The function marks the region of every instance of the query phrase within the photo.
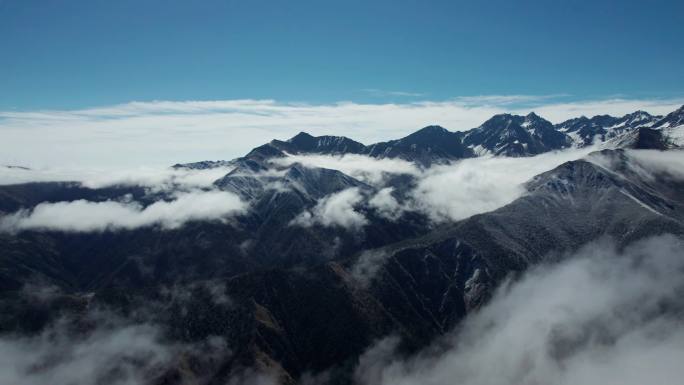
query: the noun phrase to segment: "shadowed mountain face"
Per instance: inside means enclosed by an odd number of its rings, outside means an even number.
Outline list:
[[[665,134],[663,130],[653,129],[645,127],[640,127],[611,140],[610,143],[619,148],[665,150],[677,147],[669,137]]]
[[[647,237],[666,233],[684,238],[684,179],[671,167],[651,167],[634,154],[677,156],[675,135],[681,125],[681,109],[661,119],[639,112],[620,118],[605,117],[579,118],[556,126],[533,113],[526,116],[497,115],[479,127],[460,134],[432,125],[404,138],[367,146],[344,137],[299,135],[287,141],[272,141],[233,161],[200,162],[173,167],[202,170],[225,166],[233,169],[204,189],[233,194],[248,204],[248,209],[223,221],[193,220],[176,227],[145,226],[115,230],[71,232],[39,229],[0,232],[0,332],[33,335],[66,323],[75,337],[99,330],[91,315],[98,310],[133,324],[155,325],[161,339],[173,353],[174,361],[146,374],[147,384],[223,384],[248,368],[274,373],[282,383],[295,383],[307,375],[325,372],[332,383],[350,383],[359,356],[375,341],[391,334],[401,337],[401,352],[413,352],[456,327],[467,315],[486,305],[502,282],[540,263],[559,260],[590,242],[609,237],[621,248]],[[414,174],[384,175],[381,182],[352,177],[339,170],[273,161],[291,155],[358,155],[409,160],[430,176],[429,166],[482,155],[521,157],[588,144],[589,134],[614,148],[564,163],[525,182],[522,195],[505,206],[458,221],[435,222],[417,206],[412,193],[424,180]],[[126,186],[91,189],[72,181],[0,186],[0,220],[23,208],[26,214],[42,203],[84,200],[94,202],[133,201],[141,209],[175,198],[178,191]],[[400,215],[387,215],[387,207],[399,208]],[[338,215],[349,222],[331,221]]]

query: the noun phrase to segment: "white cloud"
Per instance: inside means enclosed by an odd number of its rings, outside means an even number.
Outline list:
[[[532,110],[555,122],[580,115],[608,114],[621,115],[641,108],[655,114],[667,113],[681,106],[684,100],[629,100],[625,99],[593,100],[568,103],[558,102],[559,97],[518,95],[508,96],[491,95],[459,98],[446,101],[427,101],[397,104],[363,104],[348,102],[322,105],[283,103],[270,100],[241,100],[172,102],[164,101],[131,103],[106,107],[77,110],[13,111],[0,112],[0,164],[17,164],[38,168],[47,166],[72,168],[93,167],[165,166],[173,163],[209,159],[231,159],[244,154],[250,149],[276,138],[287,139],[302,129],[316,135],[344,135],[368,144],[401,137],[429,124],[439,124],[453,131],[466,130],[477,126],[496,113],[511,112],[524,114]]]
[[[178,194],[173,201],[158,201],[144,208],[135,202],[127,203],[113,201],[95,202],[80,200],[68,202],[42,203],[29,210],[21,210],[15,213],[0,217],[0,230],[13,231],[36,229],[82,232],[91,231],[101,231],[121,229],[130,229],[145,226],[157,225],[167,229],[178,228],[188,221],[199,220],[223,220],[230,216],[244,212],[248,205],[232,193],[217,191],[196,191]]]
[[[305,166],[310,167],[318,167],[338,170],[348,175],[367,183],[375,185],[381,184],[388,174],[404,174],[417,175],[419,170],[414,163],[400,159],[378,159],[362,155],[350,154],[346,154],[342,156],[320,155],[292,155],[282,158],[277,158],[271,159],[274,163],[285,166],[295,163],[300,163]]]
[[[626,169],[631,173],[637,174],[644,181],[653,181],[658,177],[666,177],[678,180],[684,180],[684,151],[680,150],[656,151],[658,150],[638,150],[628,149],[624,151],[625,157],[618,157],[613,154],[608,155],[600,152],[593,153],[586,157],[587,160],[608,171],[613,172],[616,170]]]
[[[397,338],[383,340],[363,354],[356,372],[357,383],[382,385],[447,384],[455,380],[464,385],[507,384],[608,385],[676,384],[684,375],[681,359],[684,354],[684,325],[681,320],[684,261],[681,257],[682,240],[669,236],[661,236],[637,243],[620,252],[607,242],[590,244],[559,265],[540,267],[529,272],[519,281],[502,287],[487,306],[468,317],[460,327],[428,349],[412,357],[402,358],[395,353]]]
[[[380,214],[390,219],[397,219],[406,210],[424,211],[433,221],[459,220],[477,214],[494,210],[511,202],[525,193],[523,184],[536,175],[549,170],[565,162],[582,158],[598,148],[596,146],[579,149],[570,149],[546,153],[531,157],[482,157],[460,160],[449,165],[437,165],[427,169],[420,169],[413,163],[398,159],[377,159],[362,155],[331,156],[327,155],[291,155],[284,158],[272,159],[276,164],[285,165],[300,163],[306,166],[336,169],[381,189],[368,202],[369,206],[378,210]],[[384,188],[388,174],[408,174],[417,178],[417,186],[408,193],[408,200],[401,206],[392,195],[393,189]],[[313,215],[305,213],[301,220]]]
[[[627,156],[641,166],[646,168],[655,172],[667,173],[676,178],[680,179],[684,179],[684,151],[680,150],[661,151],[651,150],[626,150]]]
[[[396,198],[392,194],[395,188],[389,187],[379,190],[368,202],[369,206],[376,209],[381,216],[391,220],[396,220],[404,213],[404,207],[400,205]]]
[[[351,275],[357,283],[363,287],[368,287],[372,280],[383,266],[388,258],[392,255],[383,249],[375,249],[373,250],[366,250],[360,254],[356,263],[352,266]]]
[[[461,160],[451,165],[434,166],[426,171],[419,181],[416,189],[412,192],[415,208],[426,213],[434,220],[459,220],[477,214],[494,210],[511,202],[525,193],[523,183],[540,173],[550,170],[565,162],[581,158],[595,149],[584,148],[545,153],[537,156],[512,158],[504,157],[484,157]]]
[[[361,90],[370,95],[377,97],[422,97],[426,95],[423,93],[404,91],[392,91],[370,88]]]
[[[62,384],[85,385],[100,383],[106,383],[116,385],[140,385],[161,374],[160,370],[172,360],[173,350],[161,343],[158,329],[148,325],[123,325],[112,328],[102,327],[82,337],[68,336],[64,325],[54,328],[34,337],[0,338],[0,381],[4,384],[39,385],[48,384]]]
[[[684,104],[684,100],[680,99],[666,100],[636,100],[613,98],[614,99],[579,101],[575,102],[542,104],[534,107],[534,111],[539,115],[555,123],[558,123],[568,119],[584,115],[589,117],[593,116],[606,114],[616,116],[621,116],[639,110],[643,110],[655,115],[665,115],[679,108]]]
[[[358,188],[349,188],[322,198],[310,211],[305,211],[293,220],[290,224],[308,227],[318,224],[325,226],[336,226],[353,229],[358,229],[367,224],[367,220],[363,214],[355,210],[355,206],[359,205],[363,201],[363,196]]]
[[[220,371],[220,365],[231,358],[232,352],[225,339],[220,336],[212,335],[203,340],[190,343],[169,340],[165,335],[163,326],[149,322],[139,323],[124,319],[109,311],[91,309],[85,314],[81,314],[78,320],[70,317],[61,318],[35,335],[12,335],[4,334],[0,336],[0,384],[38,385],[51,384],[88,385],[95,384],[120,385],[147,385],[160,382],[172,372],[179,384],[207,383]],[[226,378],[226,384],[245,384],[274,385],[278,383],[274,372],[247,368]],[[202,371],[177,371],[190,358]],[[88,328],[74,327],[78,321],[87,323]]]

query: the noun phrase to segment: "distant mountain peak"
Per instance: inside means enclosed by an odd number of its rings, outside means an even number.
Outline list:
[[[684,104],[681,107],[674,111],[668,114],[656,123],[652,127],[665,128],[671,128],[680,126],[684,125]]]
[[[531,112],[524,117],[524,121],[521,126],[535,129],[547,129],[553,130],[553,124],[547,120],[533,112]]]
[[[429,125],[417,131],[416,133],[438,133],[449,132],[447,129],[441,126],[437,125]]]
[[[428,166],[434,163],[444,163],[453,160],[471,157],[474,155],[471,150],[465,147],[462,142],[462,133],[452,132],[438,125],[429,125],[401,139],[378,143],[368,146],[368,150],[367,154],[372,157],[381,158],[399,158],[416,162],[424,166]]]
[[[637,133],[639,128],[665,129],[664,135],[669,145],[674,144],[682,146],[679,132],[674,132],[684,125],[684,105],[666,116],[655,116],[643,110],[637,110],[621,117],[603,114],[590,117],[583,115],[555,125],[532,110],[525,115],[506,113],[495,114],[478,127],[467,131],[450,131],[439,125],[428,125],[402,138],[366,145],[344,136],[321,135],[315,136],[303,131],[287,140],[274,140],[253,150],[245,157],[257,161],[294,154],[309,154],[332,155],[357,154],[377,158],[400,158],[428,167],[433,164],[448,163],[455,160],[484,155],[511,156],[528,156],[575,146],[584,147],[597,143],[635,143],[641,147],[662,147],[659,140],[650,132]],[[210,162],[204,162],[194,167],[211,167]]]
[[[627,121],[631,123],[643,121],[647,120],[648,121],[653,120],[654,117],[646,111],[638,110],[634,112],[629,114],[626,114],[622,119]]]
[[[402,141],[421,140],[430,140],[444,137],[452,134],[454,134],[443,127],[436,125],[431,125],[423,128],[401,139]]]
[[[531,120],[546,120],[542,118],[533,111],[526,115],[526,119]]]
[[[500,114],[496,114],[491,117],[488,121],[500,121],[509,120],[515,117],[519,117],[518,115],[514,115],[509,113],[502,113]]]
[[[673,116],[684,117],[684,105],[681,106],[681,107],[669,114],[668,115],[668,116],[672,115]]]
[[[315,137],[301,130],[298,134],[291,138],[286,141],[290,143],[295,143],[305,141],[310,141],[315,140]]]
[[[279,149],[274,146],[273,143],[270,143],[259,146],[255,148],[246,155],[245,158],[263,161],[267,159],[277,157],[282,157],[286,155]]]

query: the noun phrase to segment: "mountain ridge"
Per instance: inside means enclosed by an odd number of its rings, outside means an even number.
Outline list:
[[[487,155],[502,156],[532,156],[547,152],[573,147],[585,147],[598,144],[621,143],[619,138],[641,128],[650,128],[670,134],[669,130],[684,126],[684,106],[665,116],[653,115],[641,110],[618,117],[607,115],[597,115],[590,118],[583,116],[554,124],[533,112],[524,116],[507,113],[495,115],[478,127],[462,131],[450,131],[439,125],[426,126],[402,138],[366,145],[344,136],[313,136],[303,131],[285,141],[275,140],[253,149],[244,158],[261,161],[290,154],[306,155],[310,154],[339,156],[348,154],[369,156],[375,158],[397,158],[413,162],[424,167],[452,162],[461,159]],[[204,161],[192,163],[173,165],[177,168],[200,168],[229,166],[233,161]],[[678,134],[676,145],[684,145],[684,134]]]

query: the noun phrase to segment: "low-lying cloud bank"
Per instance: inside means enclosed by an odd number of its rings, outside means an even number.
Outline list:
[[[465,320],[462,326],[430,348],[413,357],[402,357],[396,354],[397,338],[384,339],[367,351],[361,358],[355,374],[357,385],[391,385],[443,384],[484,385],[488,384],[515,385],[553,384],[558,385],[610,385],[674,384],[680,382],[684,375],[681,359],[684,355],[684,296],[684,241],[667,234],[639,242],[622,251],[617,251],[611,243],[604,241],[588,245],[562,263],[533,269],[517,282],[503,285],[489,304]]]
[[[523,184],[534,176],[554,168],[563,163],[581,158],[592,152],[596,148],[584,148],[545,153],[532,157],[488,157],[465,159],[452,165],[434,167],[426,171],[411,195],[418,209],[426,213],[434,220],[459,220],[477,214],[494,210],[505,205],[522,196],[525,192]]]
[[[0,384],[37,385],[54,384],[67,385],[150,385],[170,382],[184,385],[209,383],[214,375],[220,371],[220,364],[229,361],[233,353],[225,338],[216,334],[192,343],[170,340],[165,334],[163,326],[151,322],[133,321],[122,318],[113,313],[102,309],[89,311],[79,319],[64,317],[49,325],[38,335],[0,335]],[[277,383],[275,375],[267,372],[249,369],[228,376],[226,384],[250,384],[273,385]]]
[[[379,216],[391,220],[399,220],[407,211],[421,212],[435,222],[456,221],[478,214],[491,211],[510,203],[526,193],[524,183],[536,175],[552,169],[565,162],[583,158],[610,169],[614,168],[615,157],[606,157],[598,153],[588,156],[598,147],[589,147],[545,153],[532,157],[481,157],[460,160],[449,165],[437,165],[427,169],[420,169],[410,162],[398,159],[376,159],[361,155],[332,156],[328,155],[293,155],[272,160],[279,168],[298,163],[305,166],[336,169],[376,188],[375,194],[362,193],[358,188],[344,190],[323,198],[313,207],[302,212],[290,224],[306,227],[316,225],[341,227],[358,230],[369,223],[362,207],[372,210]],[[230,171],[229,166],[206,170],[166,169],[161,172],[151,170],[135,172],[88,175],[80,179],[85,186],[97,188],[115,185],[139,185],[148,187],[150,191],[181,191],[173,201],[156,203],[144,208],[137,204],[113,201],[101,202],[77,201],[39,204],[32,210],[25,210],[0,218],[0,229],[59,229],[71,231],[97,231],[159,225],[164,228],[175,228],[190,220],[215,220],[246,211],[249,205],[230,193],[214,191],[198,192],[195,188],[212,186],[213,182]],[[684,179],[684,151],[625,150],[630,168],[647,180],[657,173],[666,173],[675,178]],[[414,180],[410,183],[403,181],[389,186],[390,176],[407,175]],[[253,176],[275,177],[284,175],[285,169],[273,169]],[[267,188],[287,188],[277,182]],[[31,172],[25,169],[11,172]]]
[[[50,384],[62,384],[87,385],[99,383],[117,385],[132,385],[149,383],[151,379],[161,375],[161,371],[168,365],[173,356],[173,349],[161,342],[159,330],[149,325],[131,325],[103,326],[84,336],[68,334],[66,325],[56,325],[42,334],[32,337],[0,337],[0,381],[4,384],[39,385]]]
[[[0,166],[0,185],[34,182],[52,182],[65,181],[80,182],[84,187],[95,188],[101,188],[120,185],[148,187],[153,190],[166,190],[177,187],[184,188],[195,188],[210,187],[213,182],[232,171],[234,167],[219,167],[208,169],[191,169],[164,167],[156,167],[121,169],[90,169],[86,168],[74,169],[60,168],[54,169],[30,169]]]
[[[189,221],[204,220],[224,220],[231,216],[245,212],[249,206],[234,194],[220,191],[196,191],[179,194],[172,201],[157,201],[146,207],[134,202],[123,202],[113,201],[95,202],[80,200],[68,202],[42,203],[29,210],[22,210],[0,218],[0,229],[5,231],[38,230],[54,230],[79,232],[130,229],[147,226],[157,225],[165,229],[175,229]]]
[[[684,150],[656,151],[658,150],[626,150],[627,155],[633,162],[631,163],[641,168],[641,170],[650,170],[651,172],[668,174],[677,179],[684,179]]]

